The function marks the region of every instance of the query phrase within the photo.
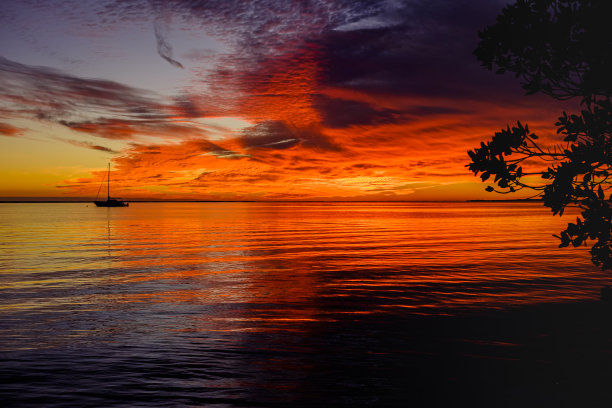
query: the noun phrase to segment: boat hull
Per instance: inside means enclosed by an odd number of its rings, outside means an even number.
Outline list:
[[[110,200],[100,201],[94,201],[94,204],[98,207],[125,207],[129,206],[129,203],[117,200],[111,199]]]

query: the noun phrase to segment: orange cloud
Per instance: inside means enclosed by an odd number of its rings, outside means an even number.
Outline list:
[[[274,120],[266,120],[246,128],[239,134],[214,142],[201,138],[194,138],[175,143],[149,145],[134,144],[114,160],[113,187],[121,196],[134,199],[155,198],[222,200],[365,199],[389,200],[445,198],[444,187],[449,191],[461,187],[473,193],[474,189],[465,183],[479,183],[465,168],[468,159],[465,151],[491,135],[495,126],[502,127],[506,118],[520,116],[534,119],[532,128],[552,142],[556,137],[551,127],[558,108],[535,104],[507,109],[476,101],[462,104],[460,109],[432,109],[424,114],[427,104],[443,107],[456,101],[397,98],[372,99],[372,95],[343,94],[342,104],[364,104],[374,118],[378,112],[398,112],[395,120],[379,123],[371,118],[365,118],[362,124],[340,127],[325,127],[323,118],[313,123],[304,122],[302,127],[289,125],[277,110]],[[104,171],[100,171],[95,178],[67,181],[65,185],[72,195],[87,195],[104,176]],[[480,118],[483,104],[489,109],[487,119]],[[325,95],[338,95],[333,89]],[[460,191],[454,191],[452,196],[456,198]],[[310,109],[317,110],[312,100]]]
[[[5,136],[19,136],[23,134],[24,130],[24,129],[16,127],[6,123],[0,123],[0,135]]]

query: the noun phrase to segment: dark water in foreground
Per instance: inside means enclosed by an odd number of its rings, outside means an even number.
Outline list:
[[[275,203],[137,203],[127,208],[97,208],[80,204],[1,204],[0,209],[0,328],[1,375],[0,396],[8,406],[221,406],[407,406],[437,387],[431,384],[449,376],[429,368],[444,367],[444,344],[440,342],[452,325],[436,325],[442,315],[466,316],[475,311],[516,308],[524,305],[594,299],[606,279],[591,263],[585,249],[558,249],[553,235],[571,219],[554,217],[538,204],[444,203]]]

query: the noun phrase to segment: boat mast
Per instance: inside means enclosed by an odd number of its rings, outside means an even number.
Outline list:
[[[107,185],[107,201],[110,200],[110,191],[109,187],[110,183],[110,161],[108,164],[108,168]]]

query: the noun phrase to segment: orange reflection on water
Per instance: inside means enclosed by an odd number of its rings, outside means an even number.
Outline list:
[[[145,285],[156,289],[146,295],[123,294],[121,302],[146,301],[171,304],[214,305],[214,314],[191,318],[213,330],[255,330],[294,329],[302,323],[330,320],[349,314],[388,313],[393,310],[411,310],[418,313],[444,313],[453,308],[503,307],[545,301],[564,301],[595,296],[603,276],[589,263],[588,256],[582,249],[559,250],[551,235],[563,227],[565,220],[551,217],[547,211],[533,204],[482,204],[448,203],[424,204],[300,204],[233,203],[229,204],[169,204],[175,211],[161,223],[135,229],[130,217],[115,220],[113,236],[120,237],[118,264],[124,272],[122,278],[126,284]],[[145,219],[154,218],[159,204],[136,204],[132,207]]]
[[[174,313],[166,329],[174,331],[234,331],[305,330],[313,324],[367,314],[410,313],[445,314],[468,308],[497,308],[533,303],[594,298],[609,279],[591,264],[585,248],[558,249],[552,234],[562,229],[567,219],[555,217],[537,204],[441,203],[134,203],[126,209],[105,209],[81,206],[72,208],[69,216],[62,209],[50,217],[31,207],[29,235],[16,229],[6,232],[4,263],[13,269],[3,278],[2,287],[15,291],[40,291],[38,299],[15,300],[3,306],[9,310],[82,307],[90,309],[133,310],[149,319],[168,319],[167,313]],[[15,216],[13,222],[26,223]]]

